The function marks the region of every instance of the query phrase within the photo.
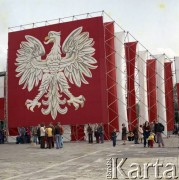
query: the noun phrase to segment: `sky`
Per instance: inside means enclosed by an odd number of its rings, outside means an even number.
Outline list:
[[[173,58],[175,56],[179,56],[179,0],[0,0],[0,71],[5,71],[6,69],[7,56],[8,46],[8,28],[16,26],[43,21],[71,16],[85,13],[89,13],[99,11],[104,11],[112,17],[124,30],[128,31],[143,45],[153,54],[164,53],[170,58]]]

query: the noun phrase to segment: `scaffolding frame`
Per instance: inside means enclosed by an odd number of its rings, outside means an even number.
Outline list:
[[[114,33],[112,38],[115,38],[115,32],[118,32],[123,31],[125,34],[125,38],[124,42],[120,42],[123,43],[137,41],[137,56],[139,51],[147,51],[147,55],[148,59],[152,59],[155,58],[145,46],[135,39],[133,35],[128,31],[126,31],[116,22],[104,11],[96,11],[98,12],[94,12],[76,15],[60,18],[49,20],[34,23],[26,24],[18,26],[8,28],[9,32],[13,32],[22,30],[35,28],[45,26],[72,21],[83,19],[91,18],[101,16],[103,17],[103,23],[113,23],[114,25]],[[108,119],[107,130],[108,134],[105,135],[106,139],[110,140],[110,128],[117,128],[112,126],[112,122],[119,118],[120,121],[120,114],[117,112],[112,108],[111,108],[113,104],[119,101],[120,101],[120,97],[117,97],[117,94],[112,93],[111,90],[115,86],[117,85],[116,79],[115,79],[109,75],[110,71],[106,71],[106,77],[111,80],[114,81],[114,85],[110,87],[107,87],[106,92],[107,90],[108,96],[114,96],[114,100],[113,101],[109,103],[109,97],[108,98]],[[134,84],[135,82],[136,100],[136,105],[139,101],[140,103],[139,90],[140,83],[138,80],[138,70],[135,64],[135,77]],[[8,89],[7,85],[8,77],[8,73],[5,75],[7,76],[6,81],[6,101],[7,103],[8,101]],[[109,111],[115,112],[116,116],[111,119],[109,119]],[[108,57],[112,55],[111,54],[107,54],[105,59],[106,63],[111,63]],[[8,106],[6,102],[6,119],[7,118],[8,120]],[[107,39],[106,41],[105,39],[105,45],[109,47],[108,41],[111,39]],[[116,70],[116,64],[110,64],[114,67],[111,71]],[[77,132],[75,132],[76,140],[79,141]],[[125,86],[125,92],[124,96],[127,96],[127,91]],[[172,60],[165,55],[165,57],[168,61]],[[113,56],[116,52],[113,48],[112,52]],[[79,126],[79,123],[74,126]],[[86,124],[81,124],[85,127]],[[104,31],[105,29],[105,24],[104,26]],[[7,124],[7,129],[8,127],[8,122]],[[121,126],[120,128],[119,126],[119,132],[120,130]],[[139,111],[139,115],[140,117],[140,113]],[[87,139],[86,137],[83,139]]]

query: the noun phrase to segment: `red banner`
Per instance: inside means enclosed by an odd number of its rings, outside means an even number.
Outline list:
[[[153,122],[156,118],[157,120],[157,113],[156,96],[156,59],[150,59],[152,60],[147,60],[147,84],[148,100],[148,108],[149,118],[149,122]]]
[[[0,98],[0,120],[4,120],[5,118],[5,110],[4,103],[5,105],[4,101],[4,98]]]
[[[41,27],[32,29],[9,33],[8,52],[8,116],[9,128],[12,128],[22,126],[33,126],[42,122],[46,124],[59,121],[63,124],[69,125],[95,123],[107,123],[107,105],[106,66],[105,62],[104,35],[104,30],[102,17],[94,17],[96,18],[91,18]]]
[[[179,83],[176,83],[177,95],[177,99],[179,103]],[[178,105],[178,109],[179,111],[179,107]]]
[[[108,113],[109,118],[108,121],[109,121],[107,125],[106,124],[104,128],[105,130],[105,139],[109,139],[113,130],[115,129],[119,130],[118,117],[119,119],[118,112],[117,91],[116,82],[116,69],[115,60],[114,41],[114,36],[115,38],[114,31],[114,22],[104,23],[105,33],[105,41],[106,57],[107,75],[107,80],[108,98]]]
[[[136,108],[136,103],[135,86],[135,66],[136,50],[137,42],[128,42],[130,43],[125,43],[125,55],[126,59],[127,77],[127,111],[129,127],[129,130],[133,130],[137,123]]]
[[[167,63],[164,63],[164,68],[165,72],[164,70],[165,86],[165,92],[166,108],[167,106],[166,110],[167,124],[167,130],[169,131],[173,131],[174,129],[174,118],[175,120],[174,116],[175,112],[174,114],[174,99],[173,88],[172,71],[171,64],[173,63],[169,62],[165,62]]]

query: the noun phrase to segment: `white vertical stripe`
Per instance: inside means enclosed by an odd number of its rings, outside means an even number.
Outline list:
[[[165,129],[164,134],[167,135],[167,130],[166,113],[166,109],[165,94],[165,90],[164,73],[164,65],[165,57],[162,53],[161,55],[155,55],[153,56],[157,59],[156,66],[156,77],[157,93],[157,113],[159,122],[161,122],[165,127]]]
[[[175,59],[174,63],[175,62],[176,78],[176,82],[179,83],[179,57],[175,57],[174,61]]]
[[[116,67],[117,65],[116,72],[117,89],[118,105],[119,123],[119,124],[120,134],[122,129],[122,125],[124,122],[127,128],[128,126],[127,114],[126,95],[126,63],[124,57],[124,44],[125,32],[117,32],[119,33],[115,33],[115,51],[116,51],[115,55]],[[121,137],[120,135],[119,137]]]
[[[149,121],[148,116],[148,108],[147,91],[147,84],[146,71],[146,67],[147,53],[148,55],[147,51],[139,51],[137,55],[137,66],[138,70],[139,86],[139,99],[140,97],[139,105],[140,109],[139,110],[139,125],[141,125],[146,122],[144,121]]]
[[[71,126],[67,125],[63,125],[64,131],[63,137],[63,141],[68,141],[66,142],[71,141]]]
[[[4,77],[2,77],[4,76],[0,77],[0,98],[4,98]]]

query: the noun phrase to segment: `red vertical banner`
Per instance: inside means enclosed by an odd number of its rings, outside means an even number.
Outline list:
[[[179,103],[179,83],[176,83],[177,95],[178,99],[177,99]],[[178,108],[178,110],[179,110],[179,109]]]
[[[107,76],[107,80],[108,98],[108,124],[104,126],[105,134],[105,139],[109,139],[112,132],[114,128],[118,130],[117,131],[119,130],[118,119],[118,107],[117,96],[116,77],[116,68],[115,59],[114,40],[114,22],[104,23],[105,41],[105,46],[106,58]]]
[[[0,76],[0,121],[5,120],[5,74],[3,71]]]
[[[7,78],[6,80],[7,77],[5,73],[4,80],[4,118],[7,122],[7,108],[6,110],[7,106],[7,98],[6,100],[7,93],[6,95],[7,91],[6,82]]]
[[[149,122],[153,122],[157,117],[157,112],[156,95],[156,59],[150,59],[152,60],[147,60],[147,88],[148,104],[148,110],[149,118]]]
[[[167,124],[167,130],[169,131],[173,131],[174,127],[174,101],[173,88],[172,71],[171,64],[173,63],[169,62],[165,62],[167,63],[164,63],[164,70],[165,86],[165,92],[166,108],[167,106],[166,110]]]
[[[130,43],[125,43],[125,55],[126,59],[127,77],[127,114],[128,118],[129,130],[133,130],[137,123],[136,108],[136,103],[135,86],[135,70],[136,52],[137,42],[128,42]]]
[[[5,108],[4,103],[5,105],[4,101],[5,99],[4,98],[0,98],[0,120],[4,120],[5,118]]]

